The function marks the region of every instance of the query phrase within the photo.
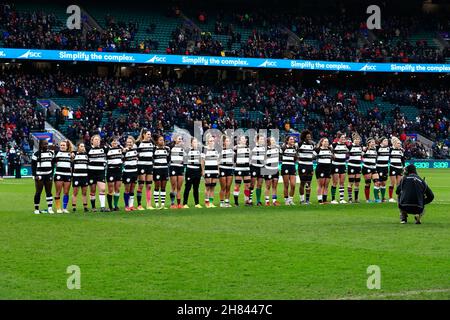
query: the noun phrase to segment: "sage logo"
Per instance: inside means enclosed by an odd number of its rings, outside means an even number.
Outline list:
[[[277,66],[277,62],[275,61],[265,60],[264,62],[257,66],[260,67],[275,67]]]
[[[365,65],[361,68],[358,70],[363,71],[376,71],[376,67],[375,65],[371,65],[367,64]]]
[[[366,12],[367,14],[371,14],[366,21],[367,27],[370,30],[377,29],[381,29],[381,10],[379,6],[375,5],[370,5],[369,7],[368,5]]]
[[[33,58],[42,58],[42,52],[32,51],[33,50],[28,50],[28,51],[18,57],[19,58],[26,58],[24,59]]]
[[[79,6],[75,5],[71,5],[67,7],[66,13],[71,15],[67,18],[66,25],[69,30],[77,29],[81,29],[81,10]]]
[[[166,62],[166,58],[165,57],[161,57],[154,55],[153,57],[146,61],[146,62],[151,63],[164,63]]]

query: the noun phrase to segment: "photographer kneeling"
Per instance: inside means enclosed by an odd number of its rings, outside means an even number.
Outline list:
[[[421,224],[421,218],[424,213],[424,206],[427,204],[432,202],[434,198],[434,194],[423,179],[418,176],[416,168],[412,163],[405,168],[405,175],[404,177],[398,186],[396,192],[398,196],[398,204],[400,211],[400,220],[402,224],[407,223],[407,217],[409,213],[415,215],[416,224]]]

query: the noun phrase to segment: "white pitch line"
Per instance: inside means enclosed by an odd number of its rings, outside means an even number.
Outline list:
[[[446,289],[430,289],[422,290],[406,291],[394,293],[378,294],[361,296],[349,297],[345,297],[337,299],[338,300],[362,300],[370,298],[380,298],[395,297],[400,296],[398,297],[416,295],[424,293],[442,293],[449,292],[450,294],[450,288]]]

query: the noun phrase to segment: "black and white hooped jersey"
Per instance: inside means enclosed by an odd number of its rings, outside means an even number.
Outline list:
[[[106,152],[105,148],[101,147],[91,147],[91,148],[88,152],[89,163],[88,168],[90,171],[94,171],[99,172],[104,171],[106,166]]]
[[[235,152],[232,148],[225,148],[221,150],[220,160],[219,165],[220,169],[232,169],[234,168],[234,164]]]
[[[124,154],[123,163],[124,172],[127,173],[137,173],[138,169],[137,167],[138,165],[138,153],[137,148],[133,147],[133,148],[125,150],[123,154]]]
[[[352,145],[350,148],[349,153],[348,166],[355,167],[359,167],[361,166],[362,158],[362,148],[359,144],[358,146],[353,144]]]
[[[403,169],[405,161],[405,159],[403,149],[400,148],[400,149],[391,148],[390,159],[390,166],[397,169]]]
[[[137,143],[138,159],[138,166],[153,166],[153,159],[155,146],[154,145],[151,141],[141,141]]]
[[[201,151],[198,149],[193,149],[191,148],[187,153],[186,159],[187,165],[186,164],[187,169],[192,170],[201,170]]]
[[[263,166],[264,168],[265,162],[266,146],[262,145],[255,145],[255,147],[251,150],[250,161],[251,166],[262,168]]]
[[[376,148],[372,148],[370,149],[366,149],[363,153],[363,166],[370,169],[376,169],[377,156],[377,152]]]
[[[315,152],[317,164],[318,168],[320,166],[330,166],[332,162],[333,154],[331,148],[319,148],[315,149]]]
[[[107,166],[107,170],[120,170],[122,169],[123,159],[123,152],[121,147],[112,147],[107,149],[106,156]]]
[[[215,149],[211,149],[207,147],[204,147],[202,153],[202,158],[204,161],[204,170],[206,175],[211,174],[219,174],[219,169],[218,171],[219,165],[219,154],[217,150]]]
[[[284,144],[281,148],[281,164],[284,165],[288,165],[295,166],[296,157],[297,153],[297,146],[295,145],[291,146]]]
[[[72,162],[71,156],[71,152],[58,151],[55,157],[55,175],[62,176],[71,176],[71,171],[72,165],[71,160]]]
[[[301,142],[298,147],[297,152],[298,160],[298,164],[303,165],[309,166],[313,166],[314,150],[314,145],[313,143]]]
[[[250,149],[248,146],[238,145],[235,148],[235,169],[241,171],[250,171]]]
[[[279,166],[281,150],[279,146],[268,146],[266,150],[265,167],[265,169],[271,172],[277,172],[279,168]]]
[[[50,150],[48,150],[43,152],[39,151],[35,152],[32,157],[32,168],[35,176],[47,176],[52,175],[53,171],[54,163],[54,155],[55,157],[54,151]]]
[[[338,143],[333,143],[332,148],[334,156],[332,163],[335,166],[344,166],[346,163],[347,155],[349,151],[349,150],[346,144]]]
[[[170,159],[170,166],[173,167],[183,167],[184,165],[185,152],[183,146],[181,145],[175,145],[171,148]]]
[[[388,166],[390,154],[390,147],[388,146],[382,147],[384,146],[379,146],[377,149],[377,155],[376,166],[379,167],[383,167],[387,168]]]
[[[88,175],[88,165],[89,161],[88,156],[86,153],[81,153],[75,152],[74,155],[72,163],[72,173],[73,177],[87,177]]]
[[[170,151],[169,147],[165,146],[160,147],[158,146],[154,148],[153,159],[153,168],[156,169],[167,169],[170,161]]]

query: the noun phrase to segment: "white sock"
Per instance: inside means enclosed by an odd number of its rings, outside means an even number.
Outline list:
[[[322,195],[318,195],[317,198],[320,202],[323,198]]]
[[[301,202],[305,201],[305,195],[300,195],[300,200]]]
[[[129,201],[129,207],[133,207],[134,205],[134,196],[131,196],[130,194]]]
[[[106,200],[105,194],[99,194],[100,207],[103,208],[105,208],[105,198]]]

